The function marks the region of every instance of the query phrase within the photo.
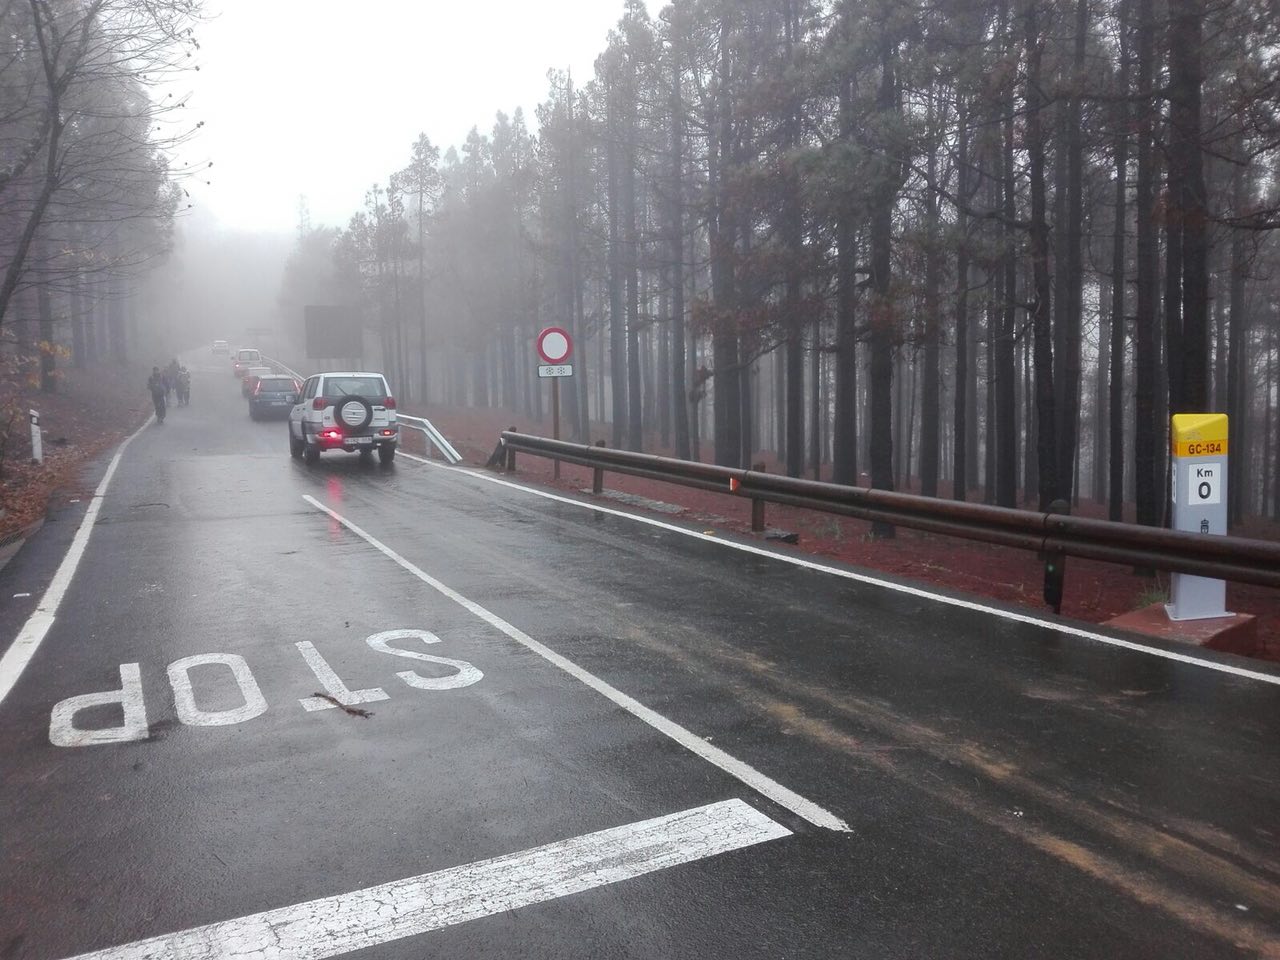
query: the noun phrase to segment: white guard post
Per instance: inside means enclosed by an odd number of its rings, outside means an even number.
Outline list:
[[[1228,418],[1223,414],[1178,414],[1171,418],[1171,432],[1173,525],[1176,530],[1209,535],[1227,534]],[[1226,581],[1174,572],[1171,577],[1171,602],[1165,607],[1169,618],[1175,621],[1231,617],[1225,607]]]
[[[41,430],[39,424],[39,413],[33,409],[29,409],[30,426],[31,432],[32,462],[38,464],[43,463],[42,439]]]

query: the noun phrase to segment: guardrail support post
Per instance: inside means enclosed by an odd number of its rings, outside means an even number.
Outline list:
[[[604,469],[601,467],[593,467],[592,493],[599,496],[603,491],[603,485]],[[606,446],[605,441],[600,440],[593,444],[597,447],[602,448]]]
[[[1063,599],[1065,571],[1065,555],[1058,550],[1044,551],[1043,557],[1045,565],[1043,593],[1044,602],[1052,608],[1055,614],[1060,614]],[[1070,506],[1067,501],[1059,499],[1053,501],[1048,508],[1048,513],[1070,515]]]
[[[766,521],[765,514],[765,501],[757,498],[751,498],[751,530],[756,533],[764,533]],[[751,471],[765,473],[765,464],[761,462],[751,464]]]
[[[515,450],[507,445],[506,450],[505,471],[512,474],[516,470]],[[516,432],[516,428],[513,426],[509,428],[510,432]]]

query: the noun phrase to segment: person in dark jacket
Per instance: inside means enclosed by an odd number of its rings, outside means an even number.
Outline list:
[[[155,414],[159,422],[163,423],[165,417],[167,388],[166,379],[157,365],[147,381],[147,387],[150,391],[155,409]]]

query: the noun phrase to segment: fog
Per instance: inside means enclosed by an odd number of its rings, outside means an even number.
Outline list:
[[[384,181],[390,164],[406,161],[416,136],[424,132],[441,148],[461,144],[473,125],[486,129],[496,111],[523,107],[528,115],[546,94],[548,69],[569,70],[585,79],[625,4],[611,0],[561,0],[553,5],[497,0],[484,6],[368,0],[356,9],[330,0],[218,0],[209,4],[210,21],[200,27],[199,73],[184,75],[176,86],[190,95],[188,110],[205,125],[182,159],[214,161],[209,182],[189,186],[196,203],[209,209],[227,228],[287,232],[296,226],[299,196],[306,196],[315,223],[343,227],[372,183]]]
[[[273,232],[235,227],[219,222],[210,211],[194,208],[180,218],[173,248],[164,266],[152,275],[147,286],[144,309],[167,353],[205,345],[213,339],[227,339],[237,342],[271,340],[263,349],[277,345],[269,332],[277,328],[277,301],[282,273],[295,237],[287,232]]]
[[[374,183],[386,183],[390,171],[408,162],[411,146],[422,132],[443,149],[462,143],[473,126],[486,132],[497,111],[522,108],[531,121],[537,103],[547,95],[549,69],[566,70],[585,78],[623,8],[623,3],[576,0],[557,4],[554,17],[542,6],[511,0],[488,4],[482,21],[471,7],[369,0],[354,18],[348,5],[310,0],[276,0],[261,4],[224,0],[207,4],[208,20],[197,28],[199,70],[184,73],[161,95],[181,98],[201,130],[173,156],[174,168],[202,168],[207,172],[181,181],[186,192],[169,261],[148,279],[145,311],[157,336],[176,350],[221,337],[289,351],[294,345],[278,344],[278,321],[293,325],[297,317],[281,317],[279,299],[283,268],[304,216],[313,227],[345,227]]]

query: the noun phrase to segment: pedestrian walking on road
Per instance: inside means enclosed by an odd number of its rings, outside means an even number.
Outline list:
[[[147,382],[147,386],[152,396],[156,417],[159,423],[163,423],[165,418],[167,385],[166,380],[159,367],[155,366],[152,373]]]
[[[164,371],[162,375],[165,386],[166,401],[172,392],[176,390],[178,384],[179,364],[176,358],[173,358]]]

